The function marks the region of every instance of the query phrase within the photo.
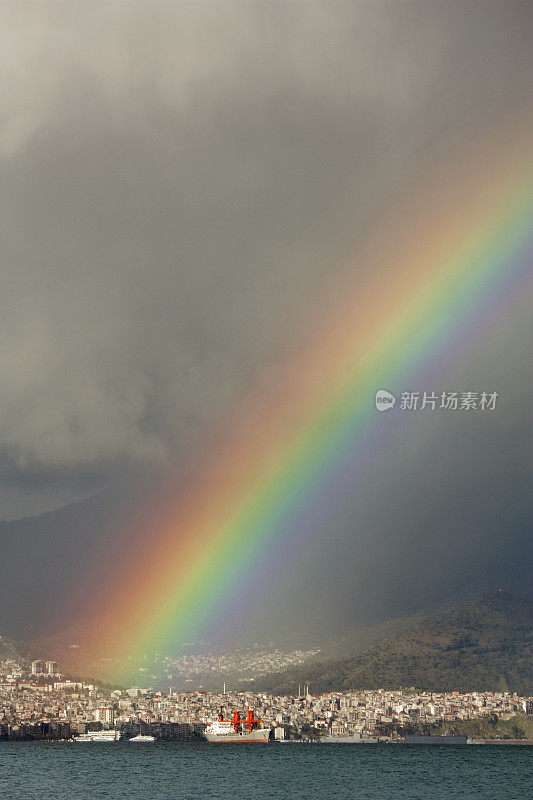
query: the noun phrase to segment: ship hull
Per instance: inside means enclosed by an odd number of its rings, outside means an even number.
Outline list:
[[[327,736],[320,739],[320,743],[333,744],[354,744],[377,743],[379,738],[373,737],[362,737],[358,735],[352,736]]]
[[[204,734],[205,738],[211,743],[226,743],[228,744],[237,743],[241,744],[246,743],[267,743],[269,739],[269,729],[259,729],[250,732],[239,734],[214,734],[206,732]]]

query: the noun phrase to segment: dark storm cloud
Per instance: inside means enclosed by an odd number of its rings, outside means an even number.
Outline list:
[[[0,326],[0,442],[5,480],[0,496],[5,516],[61,504],[135,465],[163,464],[178,454],[271,357],[276,342],[290,338],[292,317],[299,315],[329,267],[388,205],[411,175],[452,144],[478,135],[523,105],[530,86],[530,10],[527,4],[454,3],[286,3],[40,3],[2,4],[0,161],[2,240],[2,284]]]

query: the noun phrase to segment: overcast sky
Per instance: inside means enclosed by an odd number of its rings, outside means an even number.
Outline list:
[[[0,307],[0,518],[21,517],[55,507],[113,484],[126,474],[152,470],[185,456],[220,409],[237,397],[262,367],[275,365],[275,355],[323,281],[334,279],[334,265],[390,207],[416,173],[463,140],[468,142],[522,109],[531,98],[531,3],[473,2],[234,3],[230,2],[40,2],[0,2],[0,219],[2,248]]]

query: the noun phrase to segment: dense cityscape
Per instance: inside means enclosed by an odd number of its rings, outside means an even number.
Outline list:
[[[320,652],[319,648],[284,650],[273,647],[262,647],[257,644],[252,647],[243,647],[217,652],[195,653],[188,654],[177,657],[165,656],[161,658],[161,668],[168,681],[178,681],[183,680],[191,682],[199,675],[212,673],[238,676],[245,680],[253,681],[258,675],[280,671],[289,667],[300,665]],[[148,671],[147,668],[140,666],[139,671]],[[155,667],[160,659],[155,658],[154,663]]]
[[[360,737],[362,741],[398,741],[406,733],[422,732],[436,725],[450,725],[471,720],[508,719],[533,713],[533,700],[508,692],[439,693],[419,691],[414,688],[394,691],[382,689],[312,695],[310,686],[300,686],[296,696],[274,696],[263,693],[226,691],[213,692],[199,691],[190,692],[164,691],[135,687],[124,689],[104,688],[94,683],[67,679],[59,672],[57,662],[38,660],[31,663],[14,659],[0,661],[0,739],[44,738],[67,739],[88,730],[115,729],[125,738],[140,731],[149,731],[159,738],[184,740],[201,739],[206,726],[222,712],[225,718],[252,708],[264,727],[272,730],[271,738],[282,741],[321,741],[347,737]],[[524,731],[515,730],[514,738],[524,738]]]

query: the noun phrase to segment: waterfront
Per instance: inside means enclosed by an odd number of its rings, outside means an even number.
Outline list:
[[[1,742],[0,747],[0,792],[3,800],[129,800],[231,800],[237,795],[260,800],[394,800],[530,800],[531,747],[468,746],[366,745],[272,744],[259,748],[249,745],[176,744],[159,742],[147,745],[133,745],[126,743],[89,745],[57,742]]]
[[[202,735],[207,724],[217,718],[222,709],[231,720],[235,712],[244,713],[252,709],[265,728],[272,729],[276,739],[312,739],[330,735],[334,737],[402,737],[409,734],[461,735],[477,739],[533,739],[533,699],[508,692],[436,692],[420,690],[390,690],[380,689],[310,694],[309,687],[299,687],[297,696],[278,696],[252,691],[193,692],[159,691],[134,687],[122,689],[59,678],[56,662],[47,662],[56,672],[43,674],[44,661],[0,660],[0,739],[68,739],[90,729],[118,728],[124,738],[147,732],[159,739],[188,741]]]

